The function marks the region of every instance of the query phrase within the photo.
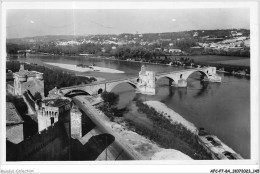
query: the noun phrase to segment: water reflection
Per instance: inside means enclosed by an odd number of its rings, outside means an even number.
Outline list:
[[[194,96],[194,98],[202,97],[207,94],[207,90],[209,86],[209,82],[205,82],[201,81],[200,83],[201,87],[198,91]]]
[[[187,88],[178,88],[177,91],[178,96],[180,101],[182,101],[183,97],[185,97],[187,94]]]

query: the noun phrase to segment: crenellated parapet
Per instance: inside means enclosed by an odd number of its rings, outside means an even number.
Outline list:
[[[38,131],[39,133],[44,130],[51,126],[52,126],[59,121],[64,122],[69,120],[72,101],[70,98],[62,96],[63,95],[49,95],[49,96],[37,102],[37,103],[35,107],[37,113],[38,125]]]

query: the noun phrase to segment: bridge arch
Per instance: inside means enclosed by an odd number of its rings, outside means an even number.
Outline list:
[[[73,97],[79,95],[91,95],[89,93],[83,90],[75,89],[73,90],[72,90],[68,92],[63,96],[68,97]]]
[[[112,85],[111,86],[111,87],[107,89],[107,92],[111,92],[114,88],[120,84],[126,83],[130,84],[133,88],[137,88],[136,84],[132,83],[134,82],[128,81],[124,81],[116,83]]]
[[[207,72],[206,74],[205,72],[201,70],[197,70],[192,72],[186,77],[186,80],[193,74],[197,72],[198,72],[205,77],[205,75],[208,79],[209,78],[208,71],[207,69],[206,73]]]
[[[162,78],[166,78],[170,80],[173,80],[174,82],[174,79],[166,75],[162,75],[164,76],[161,76],[157,78],[156,77],[156,81],[157,81]]]
[[[169,81],[169,83],[175,82],[174,83],[177,81],[172,78],[166,75],[163,76],[161,76],[155,79],[155,83],[158,83],[158,80],[163,78],[167,78]]]

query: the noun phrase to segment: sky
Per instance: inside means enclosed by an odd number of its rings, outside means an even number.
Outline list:
[[[121,9],[86,9],[82,10],[46,9],[35,10],[29,9],[12,9],[7,10],[6,27],[6,38],[17,38],[47,35],[77,35],[100,34],[142,33],[153,33],[170,32],[194,30],[221,29],[241,28],[250,29],[250,12],[248,8],[217,8],[215,9],[133,9],[129,9],[125,10]]]

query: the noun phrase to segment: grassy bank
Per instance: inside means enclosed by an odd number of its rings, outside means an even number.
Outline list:
[[[103,92],[101,96],[103,100],[103,103],[101,103],[96,107],[100,110],[112,121],[114,121],[114,118],[117,117],[122,117],[125,112],[127,112],[127,110],[126,108],[118,109],[116,106],[118,102],[119,98],[119,95],[116,94],[111,92]]]
[[[147,105],[142,103],[142,101],[137,100],[136,103],[139,112],[146,114],[148,118],[153,122],[152,130],[145,125],[137,124],[131,120],[127,119],[124,120],[128,128],[133,131],[153,141],[159,145],[163,148],[170,149],[174,149],[178,150],[194,159],[201,160],[207,160],[212,159],[210,155],[206,151],[197,141],[195,134],[194,134],[181,124],[173,124],[166,118],[162,114],[158,113],[155,109],[151,108]],[[112,122],[117,117],[122,117],[125,112],[127,112],[127,109],[117,109],[116,105],[118,101],[118,95],[111,93],[105,93],[101,95],[104,101],[98,107]],[[157,129],[159,131],[153,131]]]
[[[173,124],[166,118],[162,114],[157,112],[155,109],[151,108],[147,105],[142,103],[142,101],[137,100],[136,103],[139,112],[146,114],[149,119],[153,121],[153,129],[159,131],[152,131],[146,127],[136,125],[132,120],[126,120],[127,126],[139,134],[146,137],[155,142],[164,148],[169,148],[178,150],[186,154],[194,159],[201,160],[207,160],[212,159],[211,157],[201,145],[197,142],[196,135],[194,134],[185,127],[179,123]],[[163,132],[163,135],[159,133],[159,132]]]

